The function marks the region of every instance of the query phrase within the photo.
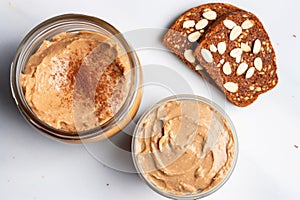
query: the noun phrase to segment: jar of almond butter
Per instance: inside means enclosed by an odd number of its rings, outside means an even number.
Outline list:
[[[229,117],[222,108],[210,100],[199,96],[188,94],[182,94],[168,97],[156,103],[145,111],[140,118],[135,128],[132,140],[132,157],[137,171],[142,180],[153,190],[162,196],[174,199],[183,199],[190,200],[203,198],[210,195],[218,190],[226,183],[233,172],[237,161],[238,153],[238,141],[235,129],[233,124]]]
[[[66,14],[51,18],[41,23],[28,33],[19,46],[11,67],[11,85],[13,96],[21,112],[27,121],[42,133],[64,142],[76,143],[97,141],[114,135],[127,125],[134,117],[140,104],[142,89],[141,91],[142,76],[141,69],[137,55],[130,47],[120,32],[110,24],[100,19],[90,16],[75,14]]]

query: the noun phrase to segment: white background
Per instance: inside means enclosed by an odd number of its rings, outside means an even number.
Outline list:
[[[136,174],[123,172],[133,170],[130,152],[126,151],[130,146],[130,138],[125,134],[120,134],[110,140],[90,145],[71,145],[58,142],[40,134],[24,121],[11,96],[9,81],[10,64],[19,43],[29,30],[42,21],[56,15],[66,13],[79,13],[91,15],[104,19],[116,27],[126,35],[133,32],[139,37],[128,37],[128,41],[135,47],[139,47],[138,40],[145,47],[159,44],[165,30],[181,13],[200,4],[215,1],[177,0],[153,0],[149,1],[133,0],[120,1],[110,0],[63,0],[38,0],[0,0],[0,200],[58,200],[143,199],[164,199],[144,184]],[[199,76],[187,68],[172,54],[151,48],[137,49],[143,67],[146,86],[142,104],[138,116],[149,106],[162,97],[175,93],[193,93],[211,98],[221,105],[231,118],[236,127],[239,140],[239,159],[233,175],[221,189],[205,199],[236,199],[251,200],[256,199],[289,200],[300,199],[300,150],[293,145],[300,145],[300,88],[300,50],[299,1],[295,0],[276,1],[272,0],[234,0],[226,1],[256,14],[263,22],[270,36],[277,54],[279,83],[275,89],[261,96],[255,103],[245,108],[236,107],[221,98],[214,88],[210,89]],[[140,29],[154,28],[154,34],[141,34]],[[126,131],[131,133],[131,127]]]

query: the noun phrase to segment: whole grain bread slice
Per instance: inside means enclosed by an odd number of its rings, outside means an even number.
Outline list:
[[[278,82],[276,59],[275,53],[268,35],[263,25],[257,17],[251,13],[238,11],[240,12],[232,12],[219,18],[209,29],[206,34],[202,37],[194,53],[194,55],[205,70],[226,95],[227,99],[237,106],[247,106],[256,100],[260,94],[264,93],[275,87]],[[218,51],[212,51],[212,46],[216,47]]]
[[[207,80],[211,81],[209,77],[205,71],[195,58],[193,54],[198,42],[205,33],[208,28],[214,23],[214,21],[230,12],[243,11],[243,10],[234,6],[229,4],[219,3],[212,3],[208,4],[205,4],[191,9],[182,14],[173,24],[165,35],[163,41],[164,45],[180,59],[190,68],[199,74]]]

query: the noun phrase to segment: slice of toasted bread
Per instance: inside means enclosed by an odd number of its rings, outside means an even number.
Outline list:
[[[247,106],[256,100],[260,94],[264,93],[275,87],[278,82],[276,59],[275,53],[268,35],[259,19],[253,14],[246,12],[232,12],[221,17],[213,24],[202,38],[194,53],[200,64],[226,95],[227,99],[237,106]],[[213,46],[217,47],[217,51],[212,51],[211,48]]]
[[[208,80],[210,79],[206,72],[199,64],[195,58],[193,54],[194,51],[197,46],[198,42],[205,33],[209,26],[217,19],[230,12],[239,11],[244,11],[234,6],[229,4],[217,3],[211,3],[209,4],[205,4],[198,7],[193,8],[187,11],[178,18],[170,28],[164,37],[163,42],[168,49],[172,52],[180,59],[190,68],[198,73],[203,77]]]

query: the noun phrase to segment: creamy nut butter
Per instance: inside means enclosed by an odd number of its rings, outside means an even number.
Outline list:
[[[142,94],[142,72],[137,55],[127,42],[123,35],[114,27],[108,23],[96,17],[78,14],[64,14],[49,19],[34,27],[24,38],[19,46],[11,67],[11,84],[12,94],[19,109],[27,121],[42,133],[64,142],[73,143],[92,142],[105,139],[117,133],[132,121],[140,105]]]
[[[143,116],[136,129],[133,150],[135,163],[143,178],[154,188],[162,193],[167,193],[181,196],[205,193],[213,189],[222,182],[230,173],[233,167],[236,156],[236,142],[232,127],[224,116],[210,104],[189,97],[185,98],[174,99],[161,103],[148,113]]]
[[[45,40],[35,54],[31,56],[22,75],[20,77],[20,82],[24,92],[26,100],[38,118],[51,126],[68,131],[80,131],[90,129],[100,125],[112,118],[122,105],[127,95],[130,79],[127,75],[130,68],[128,58],[116,44],[106,36],[93,32],[82,31],[75,33],[61,33],[54,37],[50,41]]]

